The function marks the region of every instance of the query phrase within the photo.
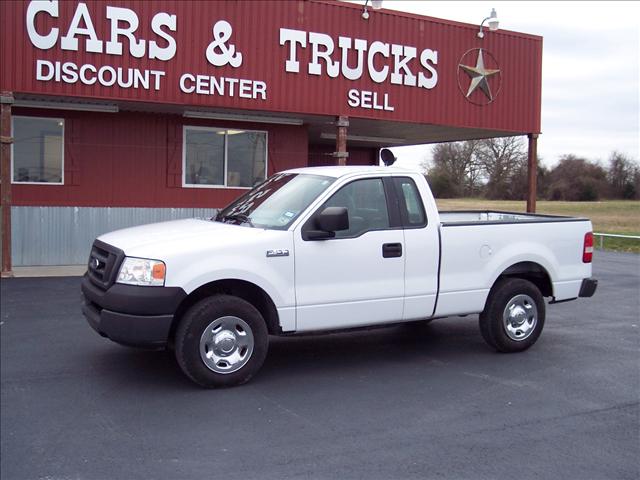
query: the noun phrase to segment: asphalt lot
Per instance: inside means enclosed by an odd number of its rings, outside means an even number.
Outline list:
[[[595,297],[548,307],[546,328],[537,344],[527,352],[509,355],[493,353],[484,345],[477,327],[477,316],[440,320],[425,326],[397,326],[379,330],[310,337],[274,338],[263,370],[247,385],[227,390],[201,390],[185,379],[170,353],[132,350],[97,336],[80,314],[78,277],[1,280],[1,479],[179,479],[390,478],[480,479],[484,478],[639,479],[639,463],[640,255],[597,252],[593,275],[601,281]]]

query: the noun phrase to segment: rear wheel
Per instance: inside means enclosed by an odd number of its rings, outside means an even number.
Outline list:
[[[490,292],[485,309],[480,315],[480,331],[485,341],[492,347],[501,352],[516,352],[525,350],[535,343],[543,330],[545,319],[545,306],[543,297],[538,288],[530,281],[518,278],[504,278],[497,281]]]
[[[262,366],[268,350],[268,334],[266,325],[260,313],[249,303],[239,298],[227,295],[217,295],[200,301],[187,311],[176,331],[175,344],[175,353],[178,363],[185,374],[196,383],[204,387],[220,387],[237,385],[247,382]]]

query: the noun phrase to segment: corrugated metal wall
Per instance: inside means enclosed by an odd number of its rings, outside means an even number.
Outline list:
[[[12,201],[15,206],[120,207],[170,208],[224,207],[244,193],[247,189],[231,188],[182,188],[183,130],[184,125],[267,131],[267,156],[268,176],[278,171],[306,166],[308,155],[308,136],[306,126],[262,124],[181,118],[177,115],[133,112],[106,113],[15,108],[12,114],[63,118],[65,123],[64,164],[65,185],[44,185],[16,183],[12,185]]]
[[[151,30],[152,17],[159,12],[176,14],[178,26],[174,36],[177,48],[175,57],[165,62],[148,57],[136,58],[130,54],[125,40],[123,55],[87,52],[82,37],[78,51],[62,50],[60,40],[51,48],[44,50],[34,47],[28,37],[26,17],[27,2],[0,2],[0,15],[3,19],[3,28],[0,32],[0,54],[10,68],[0,70],[0,89],[14,92],[127,101],[173,104],[182,108],[186,106],[326,115],[346,115],[354,117],[527,133],[540,131],[540,105],[542,38],[501,29],[490,33],[482,40],[477,37],[478,26],[419,16],[388,10],[375,11],[367,22],[361,18],[363,1],[354,4],[342,2],[276,0],[262,1],[169,2],[163,1],[131,0],[123,3],[140,18],[135,38],[149,40],[158,38]],[[330,35],[335,45],[331,59],[341,61],[338,36],[366,40],[370,46],[374,41],[417,48],[417,57],[408,64],[413,74],[428,73],[419,60],[422,51],[427,48],[437,52],[438,83],[432,90],[393,83],[388,78],[382,83],[374,82],[364,67],[361,78],[352,81],[341,75],[331,79],[324,68],[321,75],[307,74],[312,54],[310,44],[297,48],[300,72],[286,72],[285,63],[289,56],[289,45],[280,45],[280,28]],[[126,88],[59,81],[38,81],[35,75],[37,60],[68,62],[81,65],[107,66],[161,71],[165,73],[159,88]],[[480,47],[491,53],[498,62],[503,83],[501,93],[491,105],[481,108],[465,99],[458,85],[458,63],[465,52]],[[225,95],[186,93],[179,88],[184,73],[261,81],[267,85],[266,98],[244,98],[227,90]],[[241,66],[213,66],[206,60],[206,48],[213,43],[212,26],[222,18],[231,24],[234,32],[225,45],[234,45],[244,57]],[[70,24],[80,1],[60,2],[58,18],[43,13],[36,16],[36,30],[43,35],[58,27],[61,37]],[[350,107],[346,99],[350,89],[388,94],[394,111]],[[104,1],[86,0],[86,5],[99,39],[106,42],[111,36]],[[394,69],[394,55],[375,57],[376,69]],[[349,64],[355,66],[356,54],[351,50]]]
[[[215,215],[217,209],[193,208],[115,208],[93,207],[15,207],[11,208],[12,226],[12,258],[13,266],[50,265],[81,265],[86,263],[93,240],[103,233],[132,226],[175,219],[200,217],[205,218]]]

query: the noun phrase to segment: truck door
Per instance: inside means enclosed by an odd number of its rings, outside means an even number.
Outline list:
[[[404,233],[405,249],[404,253],[405,261],[405,297],[403,313],[403,320],[418,320],[431,317],[434,313],[438,289],[438,277],[440,256],[439,223],[435,218],[427,218],[423,200],[416,184],[412,178],[405,176],[393,176],[393,182],[398,200]]]
[[[355,180],[343,186],[312,214],[295,233],[295,279],[297,314],[297,331],[342,328],[402,320],[404,296],[404,237],[397,202],[393,202],[391,178],[371,178]],[[312,240],[304,239],[303,231],[315,229],[314,217],[327,207],[346,207],[348,212],[349,230],[337,231],[334,238],[323,240]]]

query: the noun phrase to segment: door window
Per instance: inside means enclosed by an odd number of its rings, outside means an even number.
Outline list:
[[[353,238],[372,230],[382,230],[390,228],[390,224],[385,191],[382,179],[365,179],[352,182],[344,186],[329,199],[318,211],[322,211],[326,207],[347,207],[349,219],[349,230],[335,232],[337,238]]]

